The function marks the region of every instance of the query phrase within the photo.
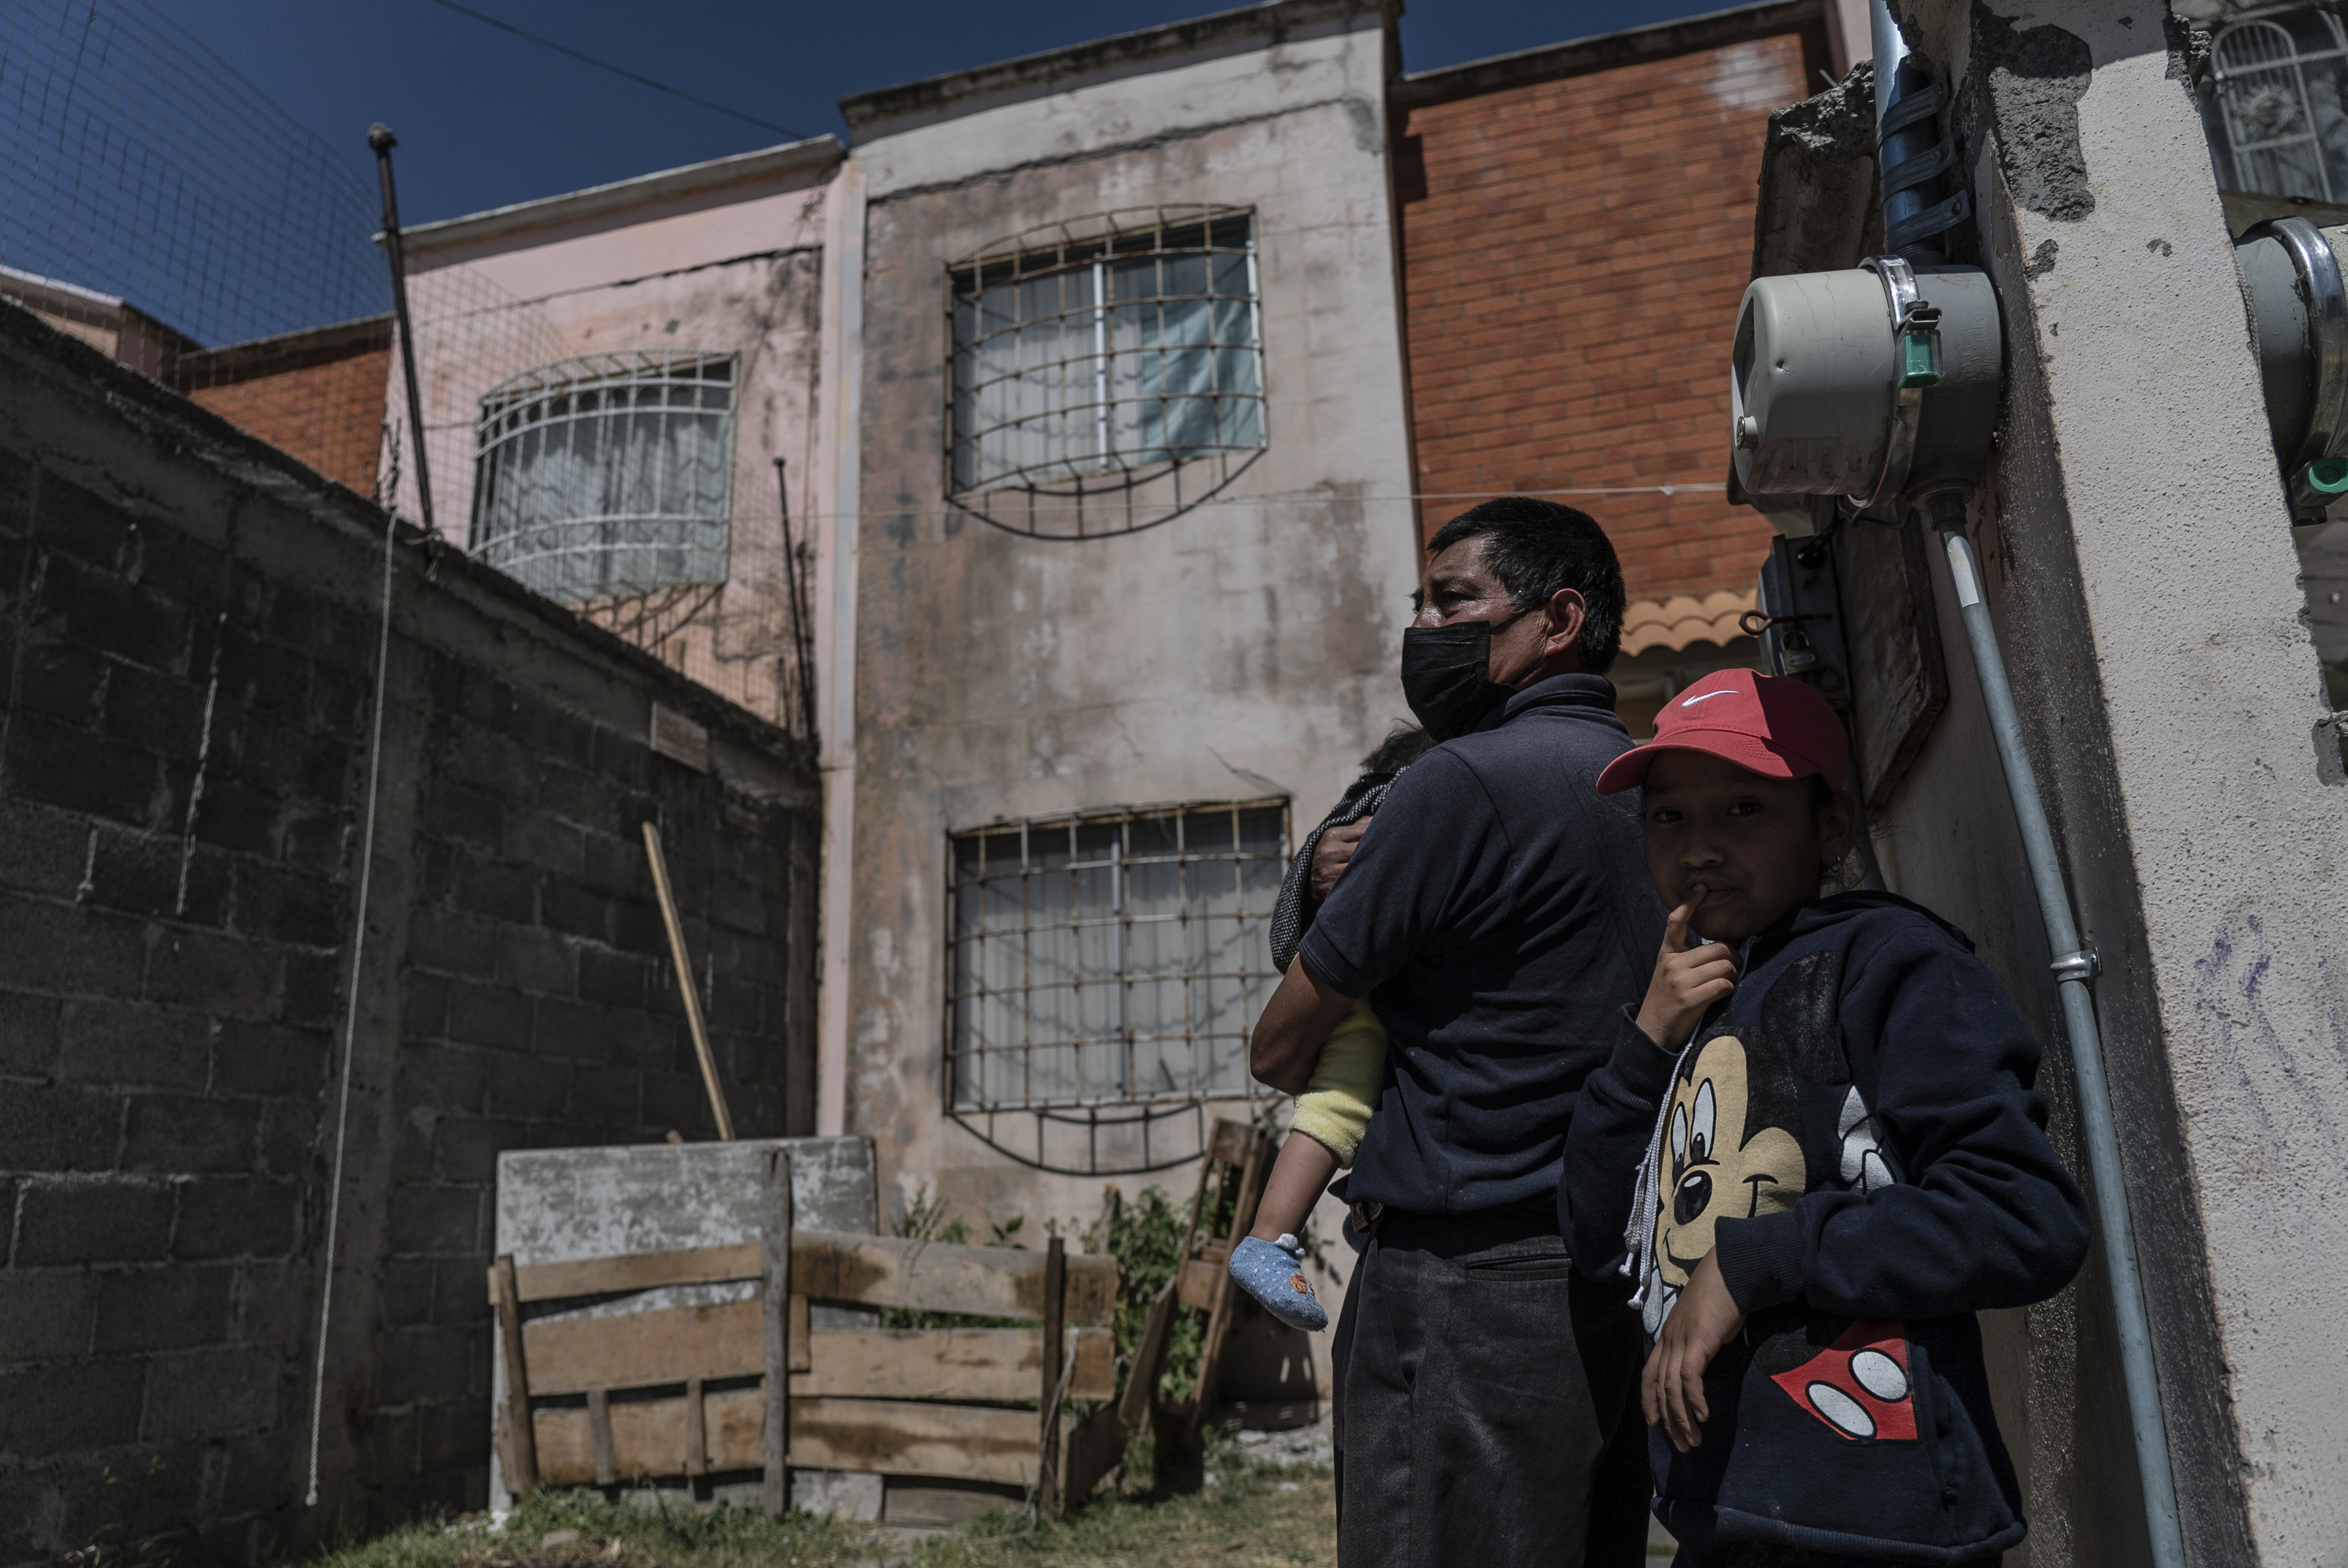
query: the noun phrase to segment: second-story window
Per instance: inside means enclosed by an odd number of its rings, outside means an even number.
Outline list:
[[[686,585],[725,582],[728,571],[736,363],[731,355],[689,351],[630,351],[562,360],[503,383],[482,399],[476,434],[477,473],[468,549],[533,588],[566,602],[585,603]]]
[[[2348,201],[2348,30],[2329,10],[2290,6],[2220,28],[2212,42],[2209,99],[2215,118],[2210,137],[2232,171],[2222,182],[2236,190],[2330,202]]]
[[[952,268],[953,345],[948,476],[955,495],[1009,487],[1081,487],[1093,478],[1163,468],[1197,457],[1255,450],[1266,442],[1251,216],[1241,210],[1193,208],[1121,214],[1010,241]]]

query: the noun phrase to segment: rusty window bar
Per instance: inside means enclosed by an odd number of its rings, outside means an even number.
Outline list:
[[[1269,958],[1269,920],[1287,857],[1287,802],[1275,798],[1080,814],[990,825],[949,835],[947,1035],[947,1100],[954,1111],[1021,1110],[1254,1096],[1244,1057],[1247,1030],[1278,979]]]

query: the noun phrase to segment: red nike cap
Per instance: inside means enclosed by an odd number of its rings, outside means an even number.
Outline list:
[[[1666,702],[1657,717],[1653,738],[1619,755],[1600,774],[1596,788],[1607,795],[1643,784],[1655,754],[1666,751],[1705,752],[1766,777],[1792,778],[1816,774],[1838,793],[1847,782],[1849,747],[1841,723],[1825,699],[1811,685],[1794,678],[1767,676],[1748,669],[1729,669],[1701,677]]]

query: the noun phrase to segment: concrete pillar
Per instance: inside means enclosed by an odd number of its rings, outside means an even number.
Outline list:
[[[1974,530],[2084,926],[2105,965],[2097,989],[2189,1557],[2203,1564],[2339,1563],[2348,1516],[2337,1457],[2348,1445],[2348,1358],[2337,1321],[2348,1269],[2348,1166],[2328,1156],[2348,1119],[2348,961],[2337,953],[2348,810],[2322,692],[2230,246],[2177,28],[2160,5],[2045,0],[2026,13],[1933,0],[1900,7],[1911,48],[1951,80],[1978,218],[1965,240],[1995,279],[2005,309],[2009,386],[1996,463],[1974,510]],[[2030,1565],[2141,1563],[2143,1532],[2101,1278],[2094,1268],[2066,1299],[1991,1328],[2026,1358],[2000,1391],[2034,1514]],[[1988,743],[1943,578],[1941,612],[1952,670],[1951,710],[1910,783],[1887,808],[1903,890],[1969,924],[2024,1006],[2044,1020],[2053,1090],[2066,1092],[2044,954]]]

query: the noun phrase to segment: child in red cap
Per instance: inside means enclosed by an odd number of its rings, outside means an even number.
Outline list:
[[[1660,1518],[1680,1542],[1685,1568],[1992,1563],[2024,1537],[2018,1488],[1992,1413],[1975,1311],[2044,1301],[2074,1276],[2088,1243],[2085,1201],[2044,1137],[2045,1100],[2032,1090],[2040,1047],[1958,929],[1895,894],[1859,891],[1820,897],[1821,877],[1850,849],[1858,826],[1840,722],[1807,683],[1736,670],[1705,677],[1664,706],[1653,740],[1618,757],[1599,777],[1601,794],[1642,787],[1647,866],[1671,916],[1646,997],[1624,1016],[1612,1060],[1586,1081],[1566,1144],[1560,1202],[1571,1255],[1587,1274],[1631,1276],[1651,1349],[1643,1381]]]

